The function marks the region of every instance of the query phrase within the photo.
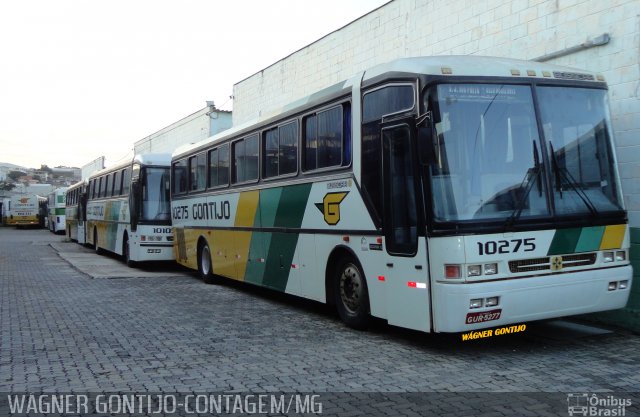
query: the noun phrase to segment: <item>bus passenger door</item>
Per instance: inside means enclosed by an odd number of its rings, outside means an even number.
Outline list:
[[[416,161],[413,144],[415,127],[412,117],[387,123],[382,126],[383,164],[383,199],[384,203],[383,226],[385,237],[385,273],[384,278],[387,291],[387,319],[390,324],[423,331],[430,331],[429,287],[427,273],[428,269],[425,237],[420,236],[418,227],[420,226],[418,204],[419,200]]]

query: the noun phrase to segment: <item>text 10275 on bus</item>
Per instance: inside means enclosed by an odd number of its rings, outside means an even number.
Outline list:
[[[278,115],[226,131],[202,142],[176,150],[172,159],[172,212],[177,262],[197,270],[208,283],[222,276],[335,305],[342,319],[350,326],[364,328],[370,315],[386,319],[390,324],[423,331],[452,332],[621,308],[627,303],[632,276],[628,258],[629,237],[614,153],[606,84],[600,75],[534,62],[482,57],[426,57],[401,59],[365,71],[348,80],[311,95],[281,110]]]
[[[144,154],[137,155],[130,161],[97,172],[90,176],[87,189],[86,222],[87,243],[94,245],[97,253],[106,250],[122,255],[128,265],[133,266],[135,262],[173,260],[171,221],[169,196],[170,174],[170,154]]]

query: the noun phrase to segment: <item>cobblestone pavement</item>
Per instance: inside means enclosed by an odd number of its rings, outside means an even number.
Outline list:
[[[429,335],[398,329],[378,322],[366,333],[348,329],[323,305],[230,282],[215,286],[205,285],[193,274],[169,263],[151,267],[175,273],[171,276],[92,279],[62,258],[57,251],[89,251],[47,231],[0,228],[0,392],[267,392],[346,393],[327,395],[324,413],[346,415],[407,415],[444,414],[448,405],[456,404],[454,415],[515,415],[508,406],[518,397],[515,393],[579,393],[610,392],[640,401],[640,336],[620,331],[606,331],[560,322],[529,324],[525,333],[462,343],[459,335]],[[567,402],[565,394],[536,402],[525,395],[522,406],[512,406],[528,415],[567,415]],[[398,392],[438,392],[442,394],[417,395],[380,394]],[[489,395],[484,392],[512,393]]]

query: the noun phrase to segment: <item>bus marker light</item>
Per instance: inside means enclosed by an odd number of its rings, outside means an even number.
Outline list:
[[[449,279],[456,279],[461,278],[461,266],[459,265],[445,265],[445,277]]]
[[[349,236],[343,236],[342,239],[343,241],[348,243],[350,240]]]
[[[408,282],[408,287],[412,288],[416,288],[417,287],[417,283],[415,282]]]
[[[485,306],[488,307],[497,306],[499,303],[499,297],[495,296],[496,297],[489,297],[485,299]]]
[[[626,280],[622,281],[620,281],[618,285],[618,289],[626,289],[628,286],[628,281]]]
[[[383,242],[383,241],[382,237],[378,237],[376,240],[377,245],[378,244],[382,244]]]
[[[416,288],[422,289],[426,289],[426,283],[417,282],[416,284]]]
[[[379,277],[378,275],[378,280],[381,281],[385,281],[385,277],[381,275]]]
[[[296,264],[291,264],[291,268],[294,269],[298,269],[298,265]]]
[[[492,275],[497,274],[498,266],[497,268],[497,263],[492,263],[488,264],[485,264],[484,267],[484,274],[487,275]]]
[[[449,67],[441,67],[441,71],[443,75],[451,75],[452,73],[452,69]]]
[[[624,251],[616,251],[615,256],[615,260],[618,261],[625,261],[626,259],[626,252]]]
[[[608,290],[611,291],[612,291],[616,290],[617,286],[617,282],[613,281],[615,282],[609,282],[608,286]]]
[[[613,262],[614,258],[614,253],[612,252],[604,252],[603,255],[603,260],[605,263],[612,262]]]
[[[469,307],[470,309],[481,308],[483,304],[483,299],[471,299],[470,301],[470,305]]]
[[[469,265],[467,268],[467,276],[472,277],[476,276],[480,276],[482,270],[481,265]]]

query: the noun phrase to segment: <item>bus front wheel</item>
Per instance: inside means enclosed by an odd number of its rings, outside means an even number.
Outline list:
[[[369,304],[368,291],[364,274],[357,261],[348,256],[340,260],[336,269],[335,286],[334,291],[336,308],[340,317],[345,324],[352,328],[361,330],[366,328],[369,323]]]
[[[205,242],[200,245],[200,249],[198,259],[199,272],[202,279],[205,283],[210,284],[214,284],[218,281],[216,277],[213,273],[212,263],[210,249],[208,243]]]
[[[132,268],[136,266],[136,262],[131,259],[130,249],[130,245],[129,240],[127,235],[125,234],[124,240],[123,243],[123,257],[125,262],[127,266]]]

